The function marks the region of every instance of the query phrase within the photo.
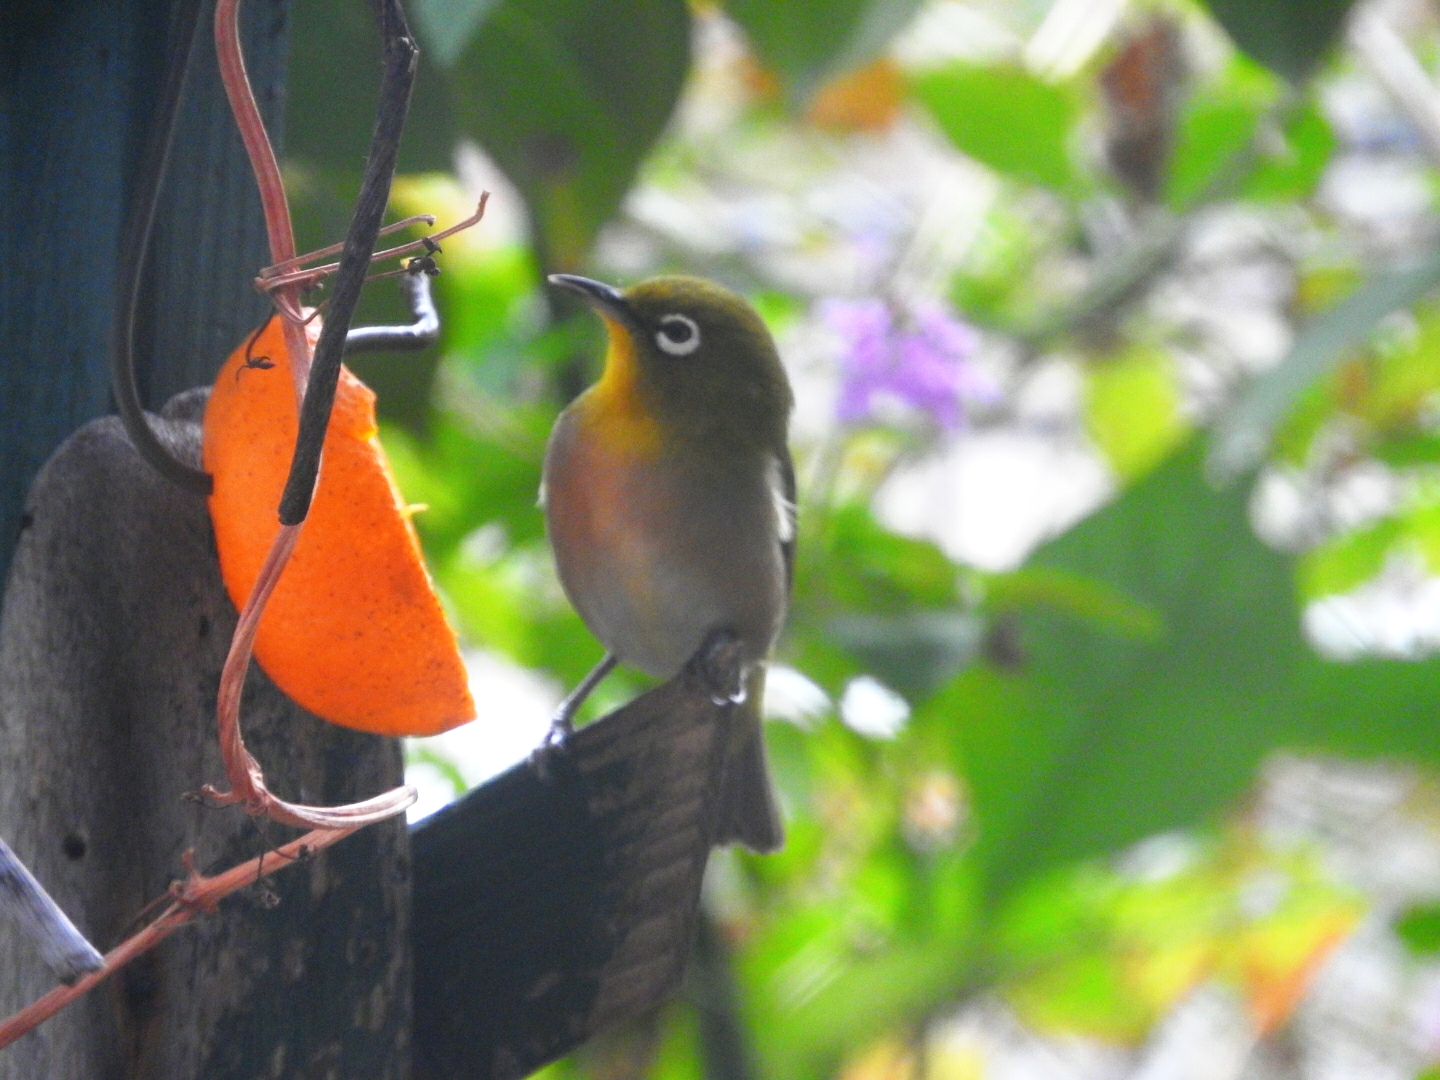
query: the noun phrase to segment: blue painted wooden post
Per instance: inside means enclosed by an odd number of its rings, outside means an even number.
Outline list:
[[[106,364],[115,303],[117,246],[126,197],[160,79],[171,6],[154,0],[71,0],[0,5],[0,584],[10,561],[25,493],[36,471],[63,439],[87,420],[111,411]],[[206,34],[192,66],[182,119],[151,251],[148,297],[139,330],[139,382],[148,407],[157,408],[177,391],[209,381],[235,343],[265,309],[248,282],[267,256],[258,197],[216,73],[213,45]],[[245,15],[246,56],[258,99],[273,128],[282,111],[287,15],[286,0],[248,0]]]

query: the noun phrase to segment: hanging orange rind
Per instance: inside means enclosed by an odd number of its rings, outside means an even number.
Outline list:
[[[432,735],[474,719],[475,711],[457,642],[424,565],[416,534],[377,437],[373,393],[342,366],[313,504],[292,556],[264,611],[255,640],[254,656],[271,679],[300,706],[335,724],[384,735]],[[226,590],[238,609],[245,603],[279,528],[277,510],[295,445],[298,409],[281,320],[278,316],[232,354],[214,383],[203,422],[203,466],[214,478],[209,504]],[[312,349],[320,331],[317,318],[307,327]]]

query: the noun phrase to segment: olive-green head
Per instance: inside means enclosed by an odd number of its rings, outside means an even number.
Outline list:
[[[767,446],[783,445],[793,397],[771,335],[756,311],[738,294],[701,278],[675,275],[652,278],[623,291],[581,276],[559,274],[550,276],[549,282],[580,294],[605,318],[610,342],[602,384],[612,393],[632,393],[661,420],[701,436],[735,437]]]

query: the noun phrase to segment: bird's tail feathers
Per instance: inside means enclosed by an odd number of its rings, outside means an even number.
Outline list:
[[[756,665],[747,679],[747,692],[745,702],[734,706],[733,721],[736,727],[730,739],[719,787],[714,844],[738,842],[760,854],[777,851],[784,844],[784,828],[770,777],[761,719],[764,688],[764,666]]]

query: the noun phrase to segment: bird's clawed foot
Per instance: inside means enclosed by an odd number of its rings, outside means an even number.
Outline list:
[[[550,763],[555,755],[565,753],[569,741],[574,734],[574,717],[595,688],[616,666],[618,659],[615,655],[608,653],[561,703],[552,719],[550,728],[539,746],[532,752],[531,761],[542,781],[548,781],[551,772]]]
[[[743,644],[735,633],[727,629],[718,629],[710,632],[691,662],[715,705],[720,706],[743,703],[746,697],[746,678],[747,666],[744,660]]]
[[[540,743],[530,754],[529,762],[541,782],[546,785],[550,784],[555,770],[555,762],[568,754],[567,738],[573,732],[573,728],[562,729],[552,722],[552,726]]]

